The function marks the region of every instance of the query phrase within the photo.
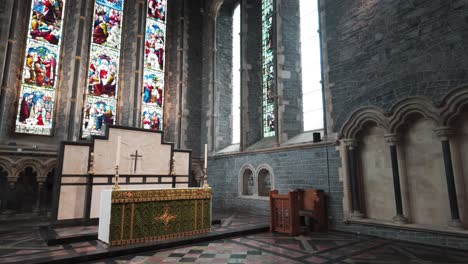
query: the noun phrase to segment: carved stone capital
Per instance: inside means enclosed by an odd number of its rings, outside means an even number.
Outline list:
[[[437,136],[442,141],[449,140],[449,139],[453,134],[453,130],[449,127],[439,127],[435,129],[434,130],[434,131]]]
[[[388,134],[384,135],[385,140],[388,145],[392,146],[397,145],[397,144],[400,140],[400,136],[397,134]]]
[[[350,149],[354,149],[357,145],[357,141],[354,139],[344,139],[344,142],[346,146]]]

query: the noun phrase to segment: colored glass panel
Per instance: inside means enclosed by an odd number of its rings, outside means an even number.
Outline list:
[[[82,128],[82,137],[88,137],[92,135],[101,135],[104,125],[109,124],[114,124],[117,110],[119,63],[121,40],[121,26],[123,15],[123,0],[96,0],[94,10],[90,54],[84,105],[83,121]]]
[[[263,106],[262,104],[263,114],[263,133],[264,137],[275,136],[275,101],[274,97],[275,91],[275,73],[274,52],[273,29],[273,22],[274,0],[262,0],[262,70]]]
[[[164,83],[165,69],[165,47],[166,25],[166,20],[167,0],[148,0],[148,5],[146,21],[145,40],[144,66],[143,77],[142,105],[141,118],[141,126],[146,129],[158,130],[162,130],[164,101],[164,91],[165,87]]]
[[[59,61],[62,30],[62,17],[64,10],[65,0],[36,0],[32,2],[25,55],[25,59],[18,102],[18,108],[16,121],[15,132],[20,133],[42,135],[51,135],[52,131],[54,116],[54,107],[56,96],[57,78]]]

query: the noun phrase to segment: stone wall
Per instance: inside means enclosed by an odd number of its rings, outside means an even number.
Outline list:
[[[429,0],[395,1],[355,1],[339,0],[337,1],[321,1],[323,16],[322,26],[323,40],[327,49],[324,70],[328,78],[326,82],[331,93],[332,112],[331,120],[326,121],[332,125],[333,132],[338,131],[350,113],[360,107],[372,105],[388,110],[398,100],[411,96],[427,96],[437,102],[450,90],[468,81],[468,56],[466,52],[467,44],[463,40],[468,37],[467,6],[466,1],[435,1]]]
[[[269,213],[268,201],[261,198],[239,198],[240,189],[239,180],[243,166],[249,165],[255,169],[254,173],[258,173],[258,169],[263,165],[267,165],[272,168],[272,185],[282,193],[288,192],[290,190],[300,188],[312,188],[323,189],[329,197],[328,205],[332,218],[332,224],[342,220],[342,189],[338,174],[338,168],[340,164],[339,156],[334,146],[324,146],[322,145],[298,149],[282,150],[254,153],[248,153],[238,154],[221,157],[214,157],[209,160],[209,182],[214,191],[213,206],[216,208],[223,208],[254,213],[268,215]]]

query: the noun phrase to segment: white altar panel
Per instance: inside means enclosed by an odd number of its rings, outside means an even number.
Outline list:
[[[189,175],[190,161],[190,153],[188,152],[180,152],[174,151],[174,175]]]
[[[64,158],[63,163],[62,174],[67,175],[87,175],[88,173],[89,146],[71,145],[64,145]]]
[[[118,136],[121,136],[120,160],[119,169],[119,174],[150,175],[169,175],[170,169],[171,145],[161,144],[161,134],[149,131],[129,130],[114,128],[109,128],[109,139],[96,139],[94,143],[94,170],[95,174],[103,174],[110,175],[115,173],[115,167],[117,147]],[[136,172],[134,166],[134,159],[130,156],[135,154],[136,149],[142,157],[138,158]]]
[[[116,126],[110,125],[106,131],[106,135],[92,138],[90,142],[62,142],[62,148],[59,166],[62,170],[57,172],[56,184],[59,185],[58,191],[54,193],[54,209],[52,219],[57,220],[84,220],[95,219],[99,217],[101,193],[104,190],[111,190],[113,186],[109,181],[115,174],[117,148],[120,137],[119,173],[120,177],[120,188],[125,189],[148,189],[161,188],[166,189],[176,187],[188,187],[190,168],[191,150],[174,150],[171,143],[162,143],[162,132]],[[135,171],[135,158],[131,156],[135,154],[138,150],[138,157]],[[174,157],[174,170],[171,174],[171,161]],[[91,199],[90,203],[86,204],[87,196]],[[91,177],[92,181],[88,183],[87,177]],[[89,156],[92,151],[93,156]]]
[[[99,215],[98,238],[100,240],[108,244],[109,244],[110,224],[111,209],[112,195],[112,190],[105,190],[101,192],[100,193],[100,205],[101,209]]]
[[[86,194],[86,185],[81,185],[69,186],[65,185],[61,186],[60,195],[59,209],[58,211],[57,220],[79,219],[84,217],[85,200],[84,198]]]

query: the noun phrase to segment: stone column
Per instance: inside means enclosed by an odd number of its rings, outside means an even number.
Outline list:
[[[448,195],[451,213],[452,220],[449,224],[450,226],[459,229],[463,228],[460,219],[458,203],[454,176],[450,146],[449,138],[452,134],[452,130],[448,127],[440,127],[433,130],[441,141],[443,153],[446,181],[447,181]]]
[[[348,173],[350,182],[351,190],[351,209],[352,213],[350,217],[359,219],[363,217],[361,210],[360,196],[359,187],[359,181],[357,176],[356,155],[355,147],[356,147],[356,139],[345,139],[344,141],[346,145],[347,149],[348,169]]]
[[[44,182],[42,181],[38,181],[38,187],[37,198],[35,208],[33,211],[35,213],[41,214],[41,206],[43,205],[42,196],[43,198],[42,192],[43,194]]]
[[[11,213],[13,209],[12,206],[14,200],[15,202],[15,197],[13,197],[15,193],[16,183],[17,179],[14,177],[8,176],[7,179],[8,188],[7,190],[5,202],[4,209],[2,212],[2,214],[9,214]]]
[[[394,191],[396,210],[396,216],[392,218],[394,222],[399,223],[407,223],[407,219],[404,215],[403,210],[401,190],[398,159],[397,150],[397,145],[399,138],[397,134],[388,134],[384,136],[386,141],[389,146],[390,150],[392,169],[393,179]]]

